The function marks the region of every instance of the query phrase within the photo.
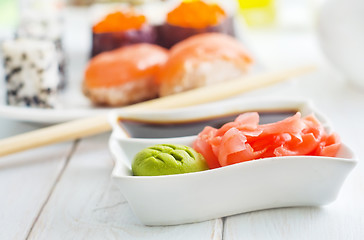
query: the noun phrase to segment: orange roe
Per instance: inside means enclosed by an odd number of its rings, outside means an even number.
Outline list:
[[[146,21],[146,20],[145,16],[136,14],[132,11],[126,11],[122,12],[118,11],[118,12],[111,13],[107,15],[104,19],[95,25],[93,27],[93,32],[95,33],[116,32],[129,30],[134,29],[140,29]]]
[[[216,4],[208,4],[203,1],[192,1],[188,2],[183,2],[175,9],[168,13],[167,18],[167,22],[172,25],[183,27],[192,28],[204,28],[209,26],[213,26],[219,24],[222,20],[226,18],[226,13],[221,7]]]

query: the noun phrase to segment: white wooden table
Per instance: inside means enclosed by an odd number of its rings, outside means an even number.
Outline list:
[[[144,227],[133,214],[128,204],[112,182],[110,178],[113,162],[107,147],[108,134],[99,136],[40,148],[0,158],[0,239],[151,239],[278,239],[364,239],[364,167],[360,162],[349,176],[335,202],[327,206],[319,208],[309,207],[276,209],[253,212],[199,223],[165,227]],[[255,96],[283,96],[309,99],[330,118],[335,130],[341,135],[343,141],[353,148],[360,160],[364,158],[363,122],[364,116],[364,91],[351,86],[335,71],[326,64],[311,31],[297,33],[251,32],[250,39],[257,55],[270,67],[275,68],[313,62],[319,64],[319,70],[315,73],[265,89],[249,93],[244,97]],[[0,118],[0,138],[39,128],[33,125]]]

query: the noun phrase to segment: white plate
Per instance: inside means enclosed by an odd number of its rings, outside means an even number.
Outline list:
[[[0,116],[6,118],[28,122],[33,122],[37,123],[46,124],[59,123],[84,117],[93,116],[103,113],[107,113],[112,108],[98,108],[91,106],[87,99],[83,99],[82,93],[74,93],[70,91],[61,95],[61,103],[63,104],[60,108],[50,109],[33,108],[10,106],[5,104],[4,101],[0,102]],[[6,98],[0,93],[0,98],[2,99]],[[73,100],[73,102],[69,101]]]
[[[43,109],[20,107],[10,106],[5,104],[4,79],[3,81],[2,67],[0,67],[0,117],[29,122],[43,123],[46,124],[58,123],[85,117],[94,116],[101,113],[105,113],[114,108],[103,108],[93,106],[87,98],[82,94],[81,87],[81,83],[83,76],[84,69],[87,63],[91,44],[90,33],[89,10],[75,9],[67,9],[66,15],[64,43],[67,55],[68,85],[64,92],[61,92],[59,101],[61,105],[57,108],[53,109]],[[237,35],[237,39],[240,39],[247,48],[251,50],[241,25],[235,22],[235,27]],[[262,71],[263,65],[258,59],[252,51],[251,51],[257,62],[252,72]],[[0,66],[2,65],[0,60]]]
[[[128,201],[137,217],[146,225],[170,225],[197,222],[252,211],[273,208],[299,206],[319,206],[327,204],[335,200],[346,177],[356,164],[354,154],[344,143],[336,157],[298,156],[268,158],[240,163],[216,169],[193,173],[162,176],[132,176],[131,169],[131,161],[135,154],[142,149],[155,144],[168,143],[176,143],[190,145],[196,136],[156,139],[129,138],[120,126],[118,121],[119,117],[147,120],[184,120],[240,111],[296,109],[304,115],[314,112],[316,116],[323,124],[327,130],[331,130],[327,120],[308,103],[299,101],[260,101],[250,102],[235,101],[221,104],[195,107],[177,110],[128,114],[122,111],[115,111],[110,114],[110,121],[113,126],[113,132],[109,142],[110,150],[115,160],[115,165],[112,175],[116,185]]]

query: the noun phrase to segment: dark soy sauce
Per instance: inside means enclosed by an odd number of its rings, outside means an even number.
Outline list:
[[[155,122],[139,120],[125,119],[118,119],[121,126],[127,133],[130,137],[137,138],[163,138],[178,137],[196,135],[203,130],[205,126],[210,126],[215,128],[219,128],[226,123],[234,120],[239,114],[230,114],[232,115],[218,116],[212,116],[207,118],[201,119],[192,119],[184,121],[166,122],[162,122],[155,121]],[[298,111],[292,110],[287,111],[271,112],[259,112],[260,120],[260,124],[273,123],[294,115]]]

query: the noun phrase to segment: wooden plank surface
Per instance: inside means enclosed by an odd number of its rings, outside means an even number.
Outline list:
[[[0,158],[0,235],[0,239],[25,239],[30,231],[34,222],[37,218],[40,211],[47,200],[58,178],[65,166],[67,157],[72,148],[72,143],[66,143],[25,152]],[[8,137],[9,135],[32,130],[37,128],[37,126],[0,119],[0,123],[1,129],[0,134],[0,138]]]
[[[29,239],[221,239],[222,235],[222,220],[220,219],[200,223],[166,227],[147,227],[141,224],[131,211],[131,209],[118,189],[114,186],[110,176],[113,165],[113,162],[107,147],[107,135],[102,135],[94,138],[82,140],[73,155],[68,166],[31,232]]]

